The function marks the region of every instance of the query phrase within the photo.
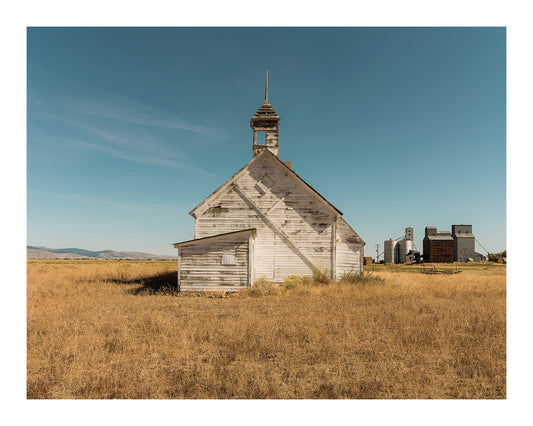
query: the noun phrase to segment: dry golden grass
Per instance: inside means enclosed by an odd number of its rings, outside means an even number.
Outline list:
[[[384,281],[358,284],[337,283],[317,285],[293,276],[285,288],[274,288],[265,283],[254,290],[226,297],[181,295],[156,287],[175,280],[175,264],[170,262],[111,262],[28,261],[27,374],[27,398],[506,398],[505,267],[488,270],[474,268],[456,275],[425,275],[414,272],[372,272]]]

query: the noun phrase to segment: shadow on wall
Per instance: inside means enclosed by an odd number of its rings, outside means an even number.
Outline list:
[[[273,205],[279,198],[284,198],[286,205],[292,207],[295,213],[319,234],[322,234],[329,226],[334,215],[326,210],[320,202],[313,197],[308,196],[308,202],[295,202],[294,196],[292,190],[298,190],[298,186],[296,183],[296,177],[294,182],[290,188],[283,184],[277,184],[274,180],[269,189],[275,197],[271,200]],[[271,173],[271,169],[268,165],[256,163],[249,168],[249,173],[252,178],[259,182]],[[291,190],[290,194],[287,194],[287,190]],[[291,176],[288,170],[286,175]],[[274,159],[269,159],[269,161],[277,161]],[[261,196],[259,193],[255,198]],[[258,200],[253,199],[254,202]]]

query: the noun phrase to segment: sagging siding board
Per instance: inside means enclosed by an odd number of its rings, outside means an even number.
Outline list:
[[[357,235],[347,224],[342,218],[339,218],[336,225],[336,269],[335,274],[337,279],[340,279],[344,274],[352,272],[363,272],[363,262],[364,248]]]
[[[248,287],[251,283],[250,271],[253,267],[250,263],[251,259],[249,255],[250,245],[256,231],[245,231],[234,234],[225,235],[198,241],[194,241],[189,244],[181,243],[178,248],[180,261],[179,266],[179,290],[201,290],[205,291],[216,290],[238,290]],[[233,255],[236,259],[236,265],[222,265],[222,256]]]
[[[254,255],[254,280],[262,277],[277,282],[282,282],[289,274],[312,275],[313,265],[324,271],[332,271],[332,229],[337,213],[320,200],[277,160],[263,154],[255,160],[209,207],[197,214],[195,222],[195,239],[247,228],[257,228]]]

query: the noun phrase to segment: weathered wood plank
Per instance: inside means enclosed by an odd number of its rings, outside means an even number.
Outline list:
[[[270,226],[272,230],[284,240],[290,246],[295,250],[297,255],[301,257],[304,262],[308,264],[309,267],[314,268],[316,267],[313,263],[301,250],[279,227],[260,211],[250,199],[235,185],[234,190],[249,204],[252,209],[256,210],[256,212],[259,216],[266,224]]]
[[[232,235],[218,237],[195,242],[190,245],[179,246],[180,266],[180,290],[185,291],[192,289],[198,289],[216,287],[231,287],[246,288],[248,281],[248,260],[249,254],[248,249],[250,240],[254,235],[250,233],[240,233]],[[236,265],[222,265],[222,257],[229,254],[236,257]]]
[[[362,260],[363,254],[363,246],[356,237],[351,229],[343,220],[338,220],[337,225],[336,252],[336,275],[339,279],[343,274],[351,272],[362,272],[363,268],[363,264]]]

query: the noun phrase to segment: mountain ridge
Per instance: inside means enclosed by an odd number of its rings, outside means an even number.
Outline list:
[[[150,253],[130,251],[117,251],[109,249],[103,250],[91,250],[76,248],[61,248],[57,249],[40,246],[31,246],[27,245],[27,259],[81,259],[86,258],[106,260],[107,259],[132,259],[173,260],[177,260],[177,256],[165,255],[158,255]]]

